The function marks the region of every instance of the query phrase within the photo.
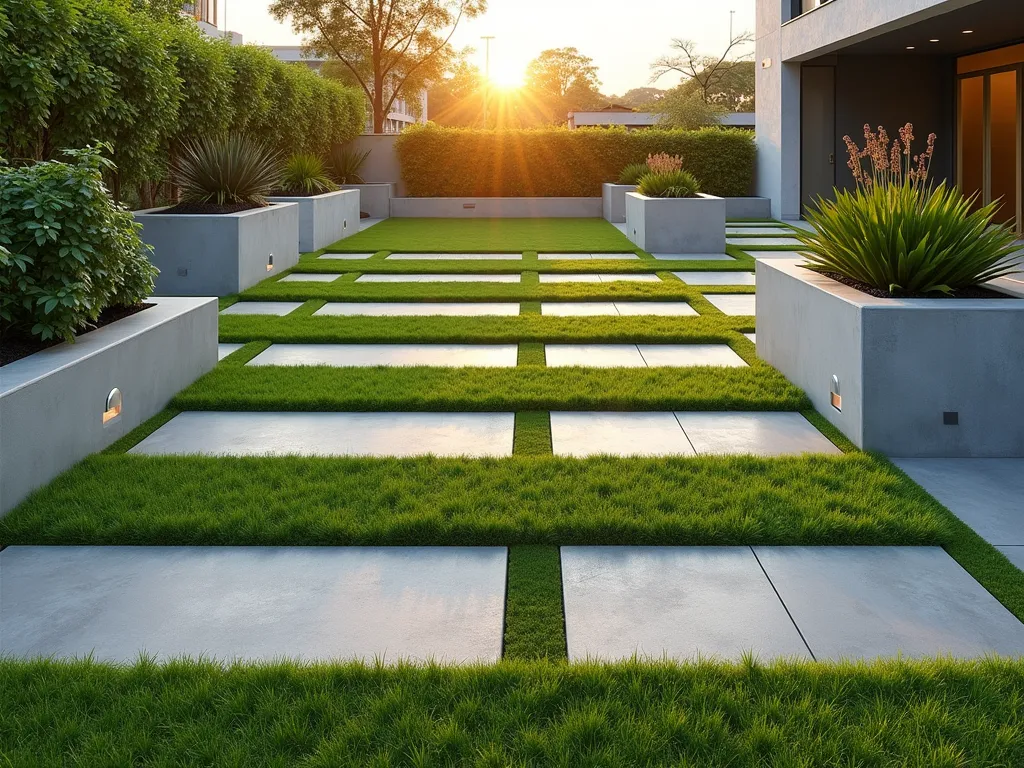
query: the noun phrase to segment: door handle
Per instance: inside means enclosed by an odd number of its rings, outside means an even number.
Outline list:
[[[830,165],[835,165],[835,153],[830,153],[829,156],[829,161]]]

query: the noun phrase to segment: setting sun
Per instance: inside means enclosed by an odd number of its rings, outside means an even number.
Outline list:
[[[492,60],[490,64],[490,74],[489,79],[491,84],[497,88],[506,89],[513,89],[521,87],[524,83],[525,71],[523,66],[512,63],[503,64]]]

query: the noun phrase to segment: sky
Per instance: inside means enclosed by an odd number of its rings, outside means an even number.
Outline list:
[[[494,35],[491,45],[491,77],[500,84],[513,85],[520,80],[527,63],[545,49],[572,46],[593,59],[598,67],[602,93],[620,95],[631,88],[649,85],[651,60],[670,51],[671,39],[679,37],[696,41],[700,52],[719,55],[724,49],[729,38],[730,10],[734,10],[735,33],[754,29],[754,0],[489,0],[487,13],[460,25],[452,41],[459,49],[468,46],[477,49],[471,59],[484,70],[484,44],[480,36]],[[267,10],[271,0],[219,0],[221,28],[226,23],[233,31],[241,32],[246,42],[274,45],[300,44],[303,40],[285,23],[277,23]],[[665,76],[654,85],[665,88],[675,85],[680,78]]]

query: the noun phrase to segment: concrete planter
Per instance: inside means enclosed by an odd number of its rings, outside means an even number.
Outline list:
[[[91,453],[98,452],[163,409],[176,393],[217,365],[218,306],[215,298],[157,298],[148,300],[157,305],[79,337],[74,344],[59,344],[0,368],[0,416],[5,438],[0,443],[0,516],[9,511],[27,495]],[[120,414],[105,416],[108,398],[115,387],[121,392]]]
[[[299,206],[293,203],[282,203],[232,214],[215,215],[163,214],[164,208],[136,211],[135,218],[143,227],[142,240],[154,247],[152,261],[160,270],[153,294],[168,296],[223,296],[239,292],[272,275],[295,266],[299,257]]]
[[[359,231],[359,190],[340,190],[319,195],[304,197],[273,197],[269,200],[274,203],[296,203],[299,209],[299,251],[305,253],[320,250],[346,237]]]
[[[612,223],[622,223],[626,221],[625,204],[625,197],[628,192],[633,192],[637,189],[635,185],[604,183],[602,187],[602,214],[604,219]]]
[[[360,211],[368,213],[370,218],[383,219],[391,216],[391,199],[397,196],[397,182],[387,183],[347,184],[340,185],[342,190],[358,190],[360,196],[359,201]]]
[[[795,260],[757,261],[757,353],[808,394],[815,407],[859,447],[898,457],[1024,457],[1024,408],[1020,407],[1024,384],[1024,299],[879,299],[800,267]],[[839,409],[833,406],[834,376],[838,382]]]
[[[392,216],[399,217],[456,218],[597,218],[601,216],[602,203],[600,198],[559,197],[530,197],[512,198],[490,197],[455,197],[451,198],[396,198],[391,201]]]
[[[725,251],[726,242],[725,235],[726,201],[722,198],[702,194],[693,198],[651,198],[636,192],[628,192],[626,196],[626,236],[640,248],[651,253],[721,253]]]
[[[753,219],[760,220],[771,219],[771,198],[759,197],[727,197],[726,202],[726,214],[727,220],[734,220]]]

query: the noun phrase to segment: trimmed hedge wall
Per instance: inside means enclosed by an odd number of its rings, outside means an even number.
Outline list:
[[[649,153],[666,152],[683,157],[683,167],[697,177],[706,193],[721,196],[749,196],[754,173],[756,151],[752,132],[714,128],[695,131],[650,129],[631,132],[619,129],[591,129],[483,130],[440,127],[431,124],[406,128],[395,142],[408,197],[599,197],[602,182],[615,181],[625,164],[645,161]]]

